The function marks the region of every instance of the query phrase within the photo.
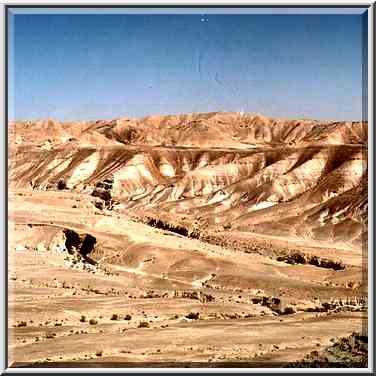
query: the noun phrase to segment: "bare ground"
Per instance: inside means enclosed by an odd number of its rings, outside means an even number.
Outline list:
[[[138,362],[243,362],[256,364],[260,362],[284,364],[299,360],[314,350],[322,349],[331,344],[331,339],[364,331],[367,318],[365,307],[362,262],[362,253],[338,251],[336,255],[346,262],[347,269],[337,271],[308,264],[289,264],[261,254],[236,251],[141,224],[124,217],[111,218],[98,212],[88,201],[86,211],[70,207],[75,195],[59,192],[35,192],[31,195],[14,191],[10,205],[10,228],[17,229],[10,232],[9,267],[9,307],[10,363],[21,364],[68,361],[121,363]],[[73,264],[74,255],[54,250],[52,246],[64,228],[94,236],[105,252],[95,256],[99,264],[91,269],[83,263]],[[45,248],[38,247],[42,238]]]

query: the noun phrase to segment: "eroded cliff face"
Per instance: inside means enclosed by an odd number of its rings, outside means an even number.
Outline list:
[[[103,200],[100,206],[133,214],[144,221],[154,218],[173,226],[181,226],[204,233],[214,231],[219,236],[228,230],[299,239],[349,248],[366,246],[368,202],[367,175],[367,124],[356,122],[320,122],[312,120],[279,120],[257,115],[230,113],[210,113],[149,117],[138,119],[120,119],[109,122],[101,121],[85,123],[60,123],[53,121],[13,124],[10,128],[10,161],[9,170],[11,187],[41,190],[69,190],[91,194]]]

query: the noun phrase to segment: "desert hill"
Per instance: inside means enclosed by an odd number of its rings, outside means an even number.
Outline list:
[[[10,185],[18,188],[53,189],[58,185],[77,192],[85,191],[101,196],[97,191],[107,190],[102,196],[113,201],[119,210],[131,210],[143,217],[149,212],[172,224],[184,221],[190,223],[199,218],[202,229],[218,230],[227,226],[240,231],[288,237],[347,247],[363,247],[367,233],[367,124],[358,122],[342,122],[324,123],[312,120],[277,120],[258,115],[231,113],[209,113],[163,116],[152,116],[139,119],[122,119],[84,123],[61,123],[54,121],[31,123],[17,123],[11,126],[11,144]]]
[[[177,365],[204,367],[285,366],[291,364],[309,365],[315,360],[357,366],[366,364],[367,292],[368,158],[367,123],[272,119],[263,115],[215,112],[80,122],[26,121],[9,124],[8,172],[9,190],[9,282],[9,361],[19,366],[111,366]]]

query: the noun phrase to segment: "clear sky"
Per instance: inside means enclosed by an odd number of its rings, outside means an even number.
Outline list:
[[[68,120],[108,119],[127,116],[134,117],[156,114],[220,111],[234,111],[255,112],[270,116],[289,118],[311,118],[333,120],[362,120],[362,40],[362,15],[315,15],[205,14],[18,14],[13,18],[9,41],[10,48],[9,61],[9,116],[18,120],[33,120],[47,118]]]

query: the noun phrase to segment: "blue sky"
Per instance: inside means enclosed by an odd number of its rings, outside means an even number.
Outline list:
[[[362,16],[323,14],[308,15],[216,14],[16,14],[12,20],[9,35],[9,116],[18,120],[52,118],[63,120],[109,119],[123,116],[140,117],[146,115],[217,111],[236,111],[255,112],[282,118],[311,118],[333,120],[362,120],[362,39]]]

